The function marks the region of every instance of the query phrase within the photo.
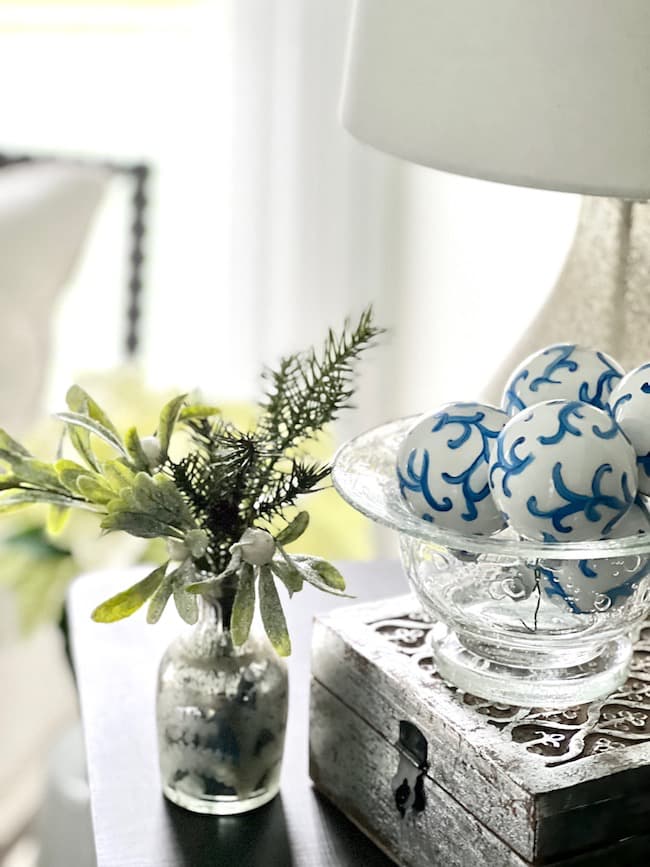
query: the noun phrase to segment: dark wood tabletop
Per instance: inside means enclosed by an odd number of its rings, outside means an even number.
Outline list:
[[[157,665],[166,646],[182,626],[171,606],[157,626],[147,626],[143,611],[117,624],[94,624],[89,614],[98,603],[142,577],[141,569],[86,574],[73,585],[68,602],[72,646],[78,682],[85,737],[98,867],[170,867],[174,865],[226,867],[349,867],[386,867],[392,863],[354,825],[313,789],[308,774],[309,649],[313,616],[351,602],[307,588],[285,606],[294,649],[290,661],[290,709],[280,795],[267,805],[250,813],[233,817],[215,817],[193,814],[167,802],[160,792],[154,706]],[[398,563],[385,562],[344,565],[348,589],[363,602],[403,593],[407,588]]]

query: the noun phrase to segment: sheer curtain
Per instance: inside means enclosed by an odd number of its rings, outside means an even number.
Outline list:
[[[362,149],[338,126],[337,111],[349,3],[294,0],[244,0],[233,5],[233,137],[232,280],[239,328],[252,381],[257,376],[260,362],[320,340],[325,330],[372,301],[382,322],[395,321],[392,309],[402,283],[400,229],[406,168],[388,157]],[[379,392],[387,393],[386,380],[393,377],[390,360],[395,351],[395,346],[373,356],[372,370],[364,369],[364,403],[366,419],[371,423],[382,415],[377,410]]]
[[[576,222],[578,200],[571,196],[519,189],[449,176],[407,164],[357,143],[339,126],[338,105],[351,0],[238,0],[233,7],[232,315],[242,342],[238,353],[253,383],[261,360],[319,339],[326,327],[371,301],[390,333],[363,372],[360,411],[347,419],[346,433],[401,414],[424,411],[443,400],[476,398],[494,369],[543,300],[559,270]]]

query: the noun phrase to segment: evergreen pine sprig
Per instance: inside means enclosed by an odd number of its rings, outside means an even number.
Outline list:
[[[348,406],[353,393],[353,364],[382,331],[372,321],[372,308],[368,307],[362,314],[356,326],[351,330],[349,320],[338,337],[330,328],[320,357],[313,348],[304,353],[293,354],[282,359],[277,370],[267,370],[262,374],[268,385],[266,394],[261,403],[262,414],[259,423],[258,432],[279,450],[283,451],[316,434],[337,418],[340,411]]]
[[[276,369],[263,372],[266,389],[255,428],[243,431],[221,418],[218,408],[188,403],[186,395],[179,395],[162,408],[156,432],[142,439],[134,427],[122,437],[98,404],[76,385],[67,394],[68,412],[58,414],[81,461],[59,460],[52,464],[42,463],[8,435],[0,430],[0,458],[9,468],[0,478],[0,512],[33,502],[48,503],[59,526],[68,508],[85,508],[99,513],[104,531],[122,531],[145,538],[161,537],[167,541],[170,559],[132,587],[104,602],[93,613],[94,619],[108,623],[130,615],[149,600],[148,621],[156,623],[171,596],[182,618],[193,623],[198,616],[197,593],[219,603],[235,643],[242,643],[248,635],[258,590],[262,620],[271,641],[281,655],[290,653],[290,642],[275,582],[284,584],[290,595],[301,590],[305,582],[327,592],[342,594],[346,584],[337,569],[320,558],[288,554],[283,547],[301,537],[310,519],[304,510],[288,521],[285,510],[296,507],[302,496],[319,490],[331,470],[328,464],[306,458],[297,448],[336,419],[341,410],[351,405],[355,362],[381,332],[373,323],[369,307],[353,328],[347,320],[340,335],[329,330],[320,355],[314,349],[284,357]],[[190,441],[186,454],[178,459],[169,454],[172,435],[176,426],[184,427]],[[92,446],[98,438],[114,452],[112,459],[101,461]],[[273,521],[283,517],[286,526],[278,532]]]

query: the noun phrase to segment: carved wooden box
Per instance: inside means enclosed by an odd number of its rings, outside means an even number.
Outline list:
[[[347,608],[316,620],[313,637],[310,739],[310,773],[316,786],[401,866],[418,867],[425,865],[505,867],[546,864],[576,867],[642,865],[650,863],[650,620],[641,632],[628,681],[620,691],[603,700],[561,711],[513,707],[488,702],[446,685],[435,672],[426,636],[432,625],[424,620],[411,596]]]

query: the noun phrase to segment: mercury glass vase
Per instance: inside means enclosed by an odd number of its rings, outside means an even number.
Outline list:
[[[165,653],[160,664],[156,706],[161,777],[164,795],[178,805],[194,812],[222,815],[233,815],[254,809],[271,800],[278,793],[288,708],[288,682],[286,666],[263,636],[254,632],[244,644],[237,648],[224,621],[222,604],[201,600],[199,619],[196,625],[174,640]]]
[[[334,461],[333,481],[342,496],[365,515],[398,531],[403,566],[412,589],[427,616],[435,623],[430,637],[435,664],[442,677],[461,690],[495,702],[520,706],[562,708],[604,697],[621,685],[627,676],[635,634],[650,610],[650,533],[605,541],[556,544],[521,541],[510,530],[488,537],[466,535],[442,529],[417,518],[400,497],[395,467],[400,442],[416,420],[410,418],[384,425],[358,437],[341,448]]]

